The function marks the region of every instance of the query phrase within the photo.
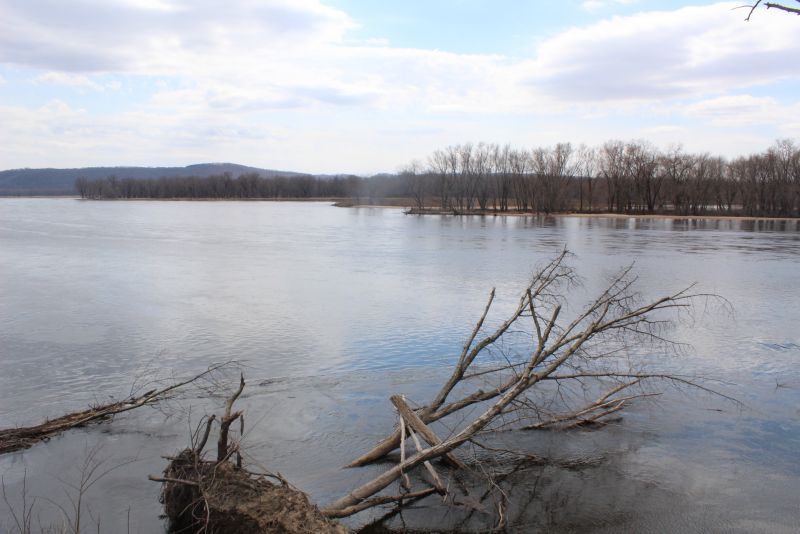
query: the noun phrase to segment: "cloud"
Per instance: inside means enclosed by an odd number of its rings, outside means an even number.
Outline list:
[[[671,11],[644,12],[628,16],[618,16],[586,26],[569,29],[542,43],[538,50],[533,73],[528,81],[529,85],[558,100],[573,102],[643,102],[702,95],[771,82],[785,78],[797,78],[800,73],[794,63],[788,60],[800,46],[800,34],[797,30],[797,21],[792,18],[764,12],[760,24],[744,24],[741,12],[732,9],[736,4],[721,3],[700,7],[688,7]]]
[[[308,108],[323,106],[387,108],[407,107],[417,111],[439,112],[556,113],[573,106],[594,107],[600,102],[611,108],[707,95],[798,76],[797,68],[788,59],[800,46],[800,36],[794,19],[765,11],[758,24],[746,24],[730,3],[613,17],[587,26],[570,28],[542,42],[533,57],[512,58],[499,55],[457,54],[434,50],[390,47],[385,43],[351,42],[345,37],[357,24],[345,13],[314,0],[242,0],[224,9],[210,0],[127,0],[119,2],[77,0],[67,6],[55,0],[44,0],[45,6],[23,0],[6,0],[6,13],[0,20],[0,61],[47,69],[50,82],[92,88],[92,73],[108,72],[179,78],[185,87],[196,88],[208,108],[239,110]],[[615,3],[628,3],[633,0],[611,0]]]
[[[800,76],[792,60],[800,46],[796,19],[764,11],[756,23],[743,23],[743,15],[727,3],[613,17],[590,24],[568,28],[541,41],[531,55],[465,54],[392,45],[384,40],[354,40],[350,34],[357,24],[342,11],[313,0],[233,0],[224,7],[210,0],[75,0],[67,4],[58,0],[0,0],[0,62],[32,69],[37,83],[97,92],[93,100],[107,99],[103,110],[86,113],[68,106],[72,92],[57,93],[66,109],[0,108],[0,166],[40,164],[85,164],[89,154],[95,163],[188,163],[194,161],[227,160],[312,171],[381,171],[442,144],[481,139],[525,145],[563,140],[598,142],[608,138],[651,135],[657,140],[709,143],[710,131],[697,126],[724,127],[723,105],[739,105],[740,127],[772,120],[782,131],[793,132],[788,116],[800,116],[792,103],[762,102],[751,111],[741,112],[748,102],[723,99],[749,92],[749,88]],[[426,132],[397,142],[400,132]]]
[[[126,5],[136,8],[149,10],[166,11],[176,11],[176,5],[164,0],[120,0],[120,3]]]
[[[155,112],[139,111],[97,116],[71,106],[62,100],[55,99],[35,109],[7,106],[0,106],[0,121],[4,126],[0,131],[0,161],[10,168],[15,166],[14,161],[29,161],[38,166],[83,166],[87,164],[87,154],[91,155],[91,164],[119,165],[124,164],[152,165],[161,162],[181,164],[213,160],[227,160],[226,155],[242,161],[248,161],[256,154],[264,151],[264,144],[272,141],[278,128],[267,125],[252,126],[240,117],[223,114],[211,116],[184,111],[167,114]]]
[[[599,11],[616,5],[628,5],[636,3],[639,0],[586,0],[581,3],[581,9],[591,12]]]
[[[273,0],[269,1],[243,0],[232,6],[223,6],[210,0],[131,0],[114,2],[103,0],[75,0],[66,4],[57,0],[30,2],[26,0],[5,0],[0,25],[0,61],[54,70],[79,72],[152,70],[166,63],[175,66],[171,59],[183,60],[207,53],[231,52],[252,53],[264,55],[307,46],[314,43],[338,41],[354,24],[343,12],[325,6],[315,0]]]
[[[87,88],[98,73],[121,73],[152,77],[168,77],[182,80],[183,87],[196,90],[208,108],[237,110],[317,108],[323,106],[390,108],[405,107],[419,111],[445,112],[466,111],[513,111],[515,105],[530,105],[530,91],[518,83],[524,71],[513,61],[497,55],[457,54],[433,50],[392,47],[384,40],[354,42],[345,37],[356,25],[346,13],[326,6],[315,0],[240,0],[222,9],[212,0],[131,0],[123,1],[77,0],[68,6],[55,0],[32,3],[25,0],[5,0],[4,15],[0,20],[0,61],[66,75],[57,81]],[[166,98],[156,97],[152,103],[164,102]],[[50,82],[56,82],[55,75],[47,74]]]
[[[35,83],[52,84],[67,86],[82,89],[86,89],[96,91],[104,91],[104,86],[92,80],[86,76],[62,72],[50,71],[40,75],[35,78]]]
[[[784,135],[794,136],[800,134],[800,101],[788,104],[782,103],[773,97],[758,97],[747,94],[722,96],[698,101],[687,106],[684,112],[689,116],[703,119],[715,126],[722,127],[748,127],[768,125],[778,125]]]

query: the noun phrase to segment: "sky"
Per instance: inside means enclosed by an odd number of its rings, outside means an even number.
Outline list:
[[[464,142],[490,142],[528,148],[565,143],[597,145],[612,139],[644,139],[664,148],[680,144],[689,152],[706,152],[731,157],[762,151],[779,138],[800,139],[800,17],[760,8],[748,23],[741,3],[643,0],[566,0],[559,2],[511,0],[226,0],[0,0],[0,169],[50,167],[184,165],[205,162],[232,162],[268,168],[317,173],[391,173],[415,158],[423,161],[433,150]]]

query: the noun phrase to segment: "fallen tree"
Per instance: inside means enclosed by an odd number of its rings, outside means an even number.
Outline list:
[[[432,490],[440,491],[444,484],[431,465],[432,460],[443,459],[451,468],[464,469],[464,463],[453,452],[466,443],[482,446],[477,440],[479,436],[494,432],[573,428],[577,426],[602,424],[634,401],[658,394],[651,388],[657,380],[709,390],[699,379],[643,369],[642,350],[628,351],[633,346],[676,348],[663,334],[671,319],[670,312],[691,307],[694,299],[710,296],[691,294],[691,288],[648,302],[641,302],[634,290],[635,277],[629,268],[622,270],[599,296],[574,313],[571,319],[563,320],[566,293],[577,284],[576,274],[567,264],[568,252],[564,251],[535,274],[511,315],[492,332],[478,339],[496,296],[493,289],[482,314],[471,333],[449,378],[431,401],[413,411],[400,395],[391,398],[400,415],[396,430],[348,466],[354,467],[377,461],[400,447],[400,462],[324,508],[323,513],[332,517],[346,516],[392,500],[400,501],[409,488],[407,472],[424,465],[433,480]],[[502,350],[503,364],[489,368],[474,368],[479,357],[511,335],[518,337],[511,345],[526,350],[507,355],[508,344]],[[450,434],[441,438],[430,425],[456,414],[463,419],[458,429],[444,428]],[[401,494],[394,496],[375,496],[399,479]],[[416,452],[406,457],[406,443],[409,436],[415,441]],[[527,344],[518,339],[523,332],[528,336]],[[426,447],[419,446],[417,435],[426,441]],[[475,386],[477,379],[484,383],[484,387]]]

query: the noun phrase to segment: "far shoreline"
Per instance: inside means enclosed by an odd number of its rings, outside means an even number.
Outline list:
[[[489,210],[472,210],[466,211],[442,210],[437,208],[420,210],[415,208],[408,208],[406,213],[410,215],[423,215],[458,216],[499,216],[522,217],[545,217],[564,218],[569,217],[584,218],[635,219],[670,220],[712,220],[767,221],[800,221],[800,217],[780,217],[737,215],[718,215],[706,214],[702,215],[657,213],[625,213],[603,212],[574,212],[570,211],[545,213],[541,212],[511,210],[504,212]],[[355,207],[366,207],[356,205]]]
[[[473,212],[453,214],[452,212],[439,212],[421,213],[409,211],[408,215],[418,215],[467,216],[489,216],[522,217],[587,218],[630,219],[673,220],[716,220],[723,221],[728,220],[737,221],[800,221],[800,217],[779,217],[724,215],[704,215],[638,214],[625,214],[606,212],[587,213],[575,212],[560,212],[547,214],[540,212]]]
[[[455,217],[529,217],[635,219],[666,220],[771,221],[800,221],[800,217],[781,217],[738,215],[715,215],[711,214],[695,215],[658,213],[573,212],[575,211],[546,213],[540,212],[511,210],[502,212],[491,210],[443,210],[439,208],[425,208],[421,210],[410,206],[406,199],[392,198],[362,203],[352,199],[332,197],[290,198],[82,198],[77,195],[0,195],[0,199],[72,199],[80,201],[121,202],[226,202],[234,201],[243,202],[305,202],[328,203],[335,207],[346,208],[362,208],[403,209],[405,214],[422,216],[433,215]]]

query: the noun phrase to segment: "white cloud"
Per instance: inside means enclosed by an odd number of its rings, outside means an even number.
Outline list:
[[[743,23],[741,12],[732,10],[737,4],[722,3],[699,7],[688,7],[672,11],[646,12],[624,17],[615,17],[584,27],[572,28],[544,42],[539,48],[530,85],[559,100],[575,102],[643,102],[701,95],[772,82],[780,79],[800,76],[800,72],[794,62],[788,60],[800,46],[800,37],[796,19],[765,12],[759,24]]]
[[[614,5],[628,5],[636,3],[639,0],[586,0],[581,3],[581,8],[587,11],[592,12],[599,11],[605,9]]]
[[[35,83],[60,85],[96,91],[104,91],[103,85],[91,80],[88,76],[54,71],[49,71],[40,75],[35,78]]]
[[[82,113],[82,110],[78,110],[74,109],[61,99],[55,99],[38,108],[37,113],[42,117],[48,120],[59,118],[70,117],[70,118],[78,116]]]
[[[25,0],[5,0],[0,26],[0,61],[62,71],[136,71],[149,73],[160,67],[186,66],[186,59],[198,60],[207,54],[215,56],[233,53],[270,57],[324,43],[338,42],[354,24],[344,12],[325,6],[316,0],[244,0],[224,6],[210,0],[131,0],[114,2],[103,0],[75,0],[67,4],[53,0],[44,3]]]
[[[39,82],[110,93],[123,88],[114,74],[129,74],[154,94],[126,109],[90,115],[74,109],[0,108],[0,167],[47,162],[54,165],[95,163],[114,164],[161,164],[224,160],[313,171],[348,170],[366,172],[384,170],[442,144],[481,139],[526,145],[564,140],[598,142],[611,137],[650,136],[657,142],[686,141],[687,148],[709,142],[711,130],[675,124],[690,119],[712,128],[722,127],[721,98],[752,86],[800,76],[792,60],[800,45],[796,18],[763,11],[757,23],[745,23],[730,3],[614,17],[587,26],[571,28],[541,42],[534,56],[525,58],[394,47],[384,40],[353,41],[347,33],[356,26],[347,14],[314,0],[241,0],[222,6],[210,0],[76,0],[67,4],[57,1],[2,0],[4,13],[0,20],[0,61],[40,70]],[[796,107],[775,102],[748,113],[750,120],[771,121],[784,131],[793,132],[789,117],[800,116]],[[632,126],[616,121],[622,113]],[[396,132],[427,132],[403,137]],[[740,138],[751,144],[751,133]]]
[[[113,3],[96,0],[77,0],[67,8],[43,9],[23,0],[12,0],[0,24],[0,61],[50,69],[43,77],[52,82],[97,89],[103,87],[86,75],[97,70],[182,78],[186,87],[195,87],[207,106],[235,110],[303,108],[323,105],[386,108],[408,107],[417,111],[558,113],[568,106],[591,107],[595,113],[599,102],[611,109],[674,98],[698,97],[799,75],[789,58],[800,46],[800,36],[794,18],[764,12],[759,24],[746,24],[729,3],[615,17],[591,25],[569,29],[541,43],[535,57],[518,59],[492,55],[465,55],[432,50],[390,47],[384,41],[360,44],[349,43],[345,34],[356,25],[346,14],[314,0],[244,0],[223,10],[212,0],[129,0]]]
[[[461,111],[514,111],[520,105],[530,108],[530,90],[520,83],[524,70],[516,63],[497,55],[465,55],[439,51],[387,46],[387,41],[350,42],[344,37],[356,25],[346,14],[313,0],[243,0],[223,10],[214,1],[159,0],[159,10],[139,0],[113,3],[96,0],[77,0],[67,9],[54,3],[50,10],[23,0],[7,0],[7,12],[0,20],[0,62],[14,63],[62,74],[45,74],[45,80],[89,88],[96,71],[181,78],[184,87],[194,88],[196,97],[185,104],[174,100],[173,105],[198,105],[235,110],[310,108],[322,106],[369,107],[380,109],[404,107],[418,111],[450,112]],[[167,97],[157,97],[155,104],[164,104]]]
[[[669,135],[680,134],[684,134],[689,131],[687,127],[673,124],[663,124],[644,129],[647,132],[656,135],[668,134]]]
[[[686,107],[685,112],[688,116],[704,119],[714,126],[723,127],[747,127],[769,125],[777,125],[785,135],[790,136],[800,135],[800,102],[785,104],[772,97],[757,97],[747,94],[721,96],[714,98],[701,100]]]
[[[134,8],[162,11],[176,11],[178,6],[166,0],[120,0],[120,3],[130,6]]]
[[[717,121],[722,119],[722,124],[740,123],[743,121],[748,124],[756,123],[758,117],[763,117],[779,107],[776,99],[765,97],[756,97],[746,94],[725,96],[703,100],[687,106],[686,112],[692,115],[711,119]]]

